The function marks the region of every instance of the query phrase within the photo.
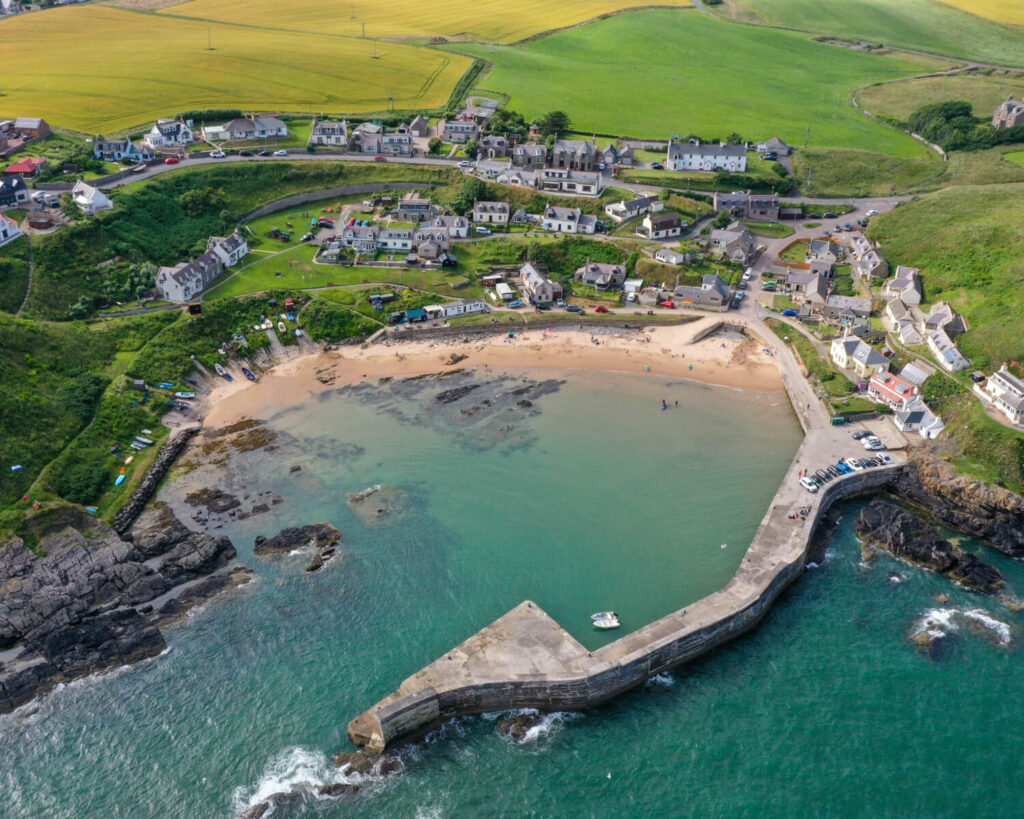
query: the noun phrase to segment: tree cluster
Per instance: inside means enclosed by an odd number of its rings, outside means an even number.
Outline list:
[[[971,103],[966,101],[949,101],[926,105],[917,109],[902,126],[905,130],[917,134],[946,151],[958,150],[963,151],[982,150],[1000,145],[1024,142],[1024,126],[1019,125],[1006,129],[996,129],[989,123],[974,116]]]

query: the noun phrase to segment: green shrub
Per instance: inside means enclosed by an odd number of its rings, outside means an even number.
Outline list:
[[[96,499],[101,494],[108,476],[103,468],[95,465],[85,464],[76,464],[64,469],[58,480],[59,494],[65,499],[73,503],[86,504]]]

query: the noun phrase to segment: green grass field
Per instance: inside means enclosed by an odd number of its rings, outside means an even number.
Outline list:
[[[902,264],[921,268],[926,302],[949,300],[969,322],[969,331],[958,342],[976,367],[986,370],[1003,362],[1024,359],[1024,184],[954,188],[927,195],[872,220],[869,236],[879,241],[891,266]]]
[[[697,132],[706,139],[723,138],[735,130],[749,140],[776,135],[795,145],[802,145],[809,125],[811,146],[857,147],[902,156],[920,156],[924,149],[907,136],[884,127],[857,113],[848,102],[849,93],[858,86],[913,75],[918,67],[888,58],[879,58],[818,43],[801,34],[758,27],[740,26],[689,10],[658,10],[622,15],[516,47],[458,44],[449,48],[493,61],[493,70],[481,76],[480,85],[510,95],[509,106],[530,118],[556,108],[568,111],[577,132],[656,137]]]
[[[882,196],[903,193],[909,188],[938,178],[946,169],[940,157],[932,151],[913,157],[894,157],[870,151],[841,149],[825,150],[811,149],[799,151],[794,158],[794,171],[802,194],[816,196]]]
[[[954,100],[965,100],[972,104],[975,116],[987,118],[998,105],[1011,95],[1019,97],[1024,94],[1024,75],[1001,72],[990,72],[948,76],[915,78],[867,88],[857,92],[857,101],[864,109],[876,114],[906,121],[915,110],[924,105]]]
[[[1024,150],[1007,152],[1003,157],[1013,163],[1024,167]]]
[[[298,0],[285,4],[263,0],[193,0],[163,10],[162,14],[183,16],[270,27],[275,29],[314,32],[360,37],[365,29],[366,36],[378,38],[428,38],[432,36],[469,36],[483,41],[510,43],[547,31],[573,25],[630,7],[628,0],[561,0],[557,4],[541,0],[521,0],[515,3],[491,4],[483,8],[476,0],[395,0],[389,3],[345,3],[340,5],[312,0]],[[662,0],[662,5],[689,6],[689,0]]]
[[[44,14],[21,14],[0,21],[1,114],[14,118],[28,110],[54,124],[92,134],[134,127],[181,110],[207,107],[299,111],[363,112],[385,110],[389,93],[398,109],[442,107],[471,63],[462,56],[397,44],[198,21],[90,5],[53,9]],[[55,58],[39,60],[40,44]]]
[[[22,237],[0,248],[0,311],[11,313],[16,312],[21,305],[27,290],[29,274],[28,255],[29,247],[27,238]]]
[[[1018,30],[997,24],[932,0],[729,0],[729,5],[738,6],[749,14],[732,16],[762,23],[846,38],[909,48],[946,56],[975,60],[996,65],[1024,66],[1024,35]],[[955,0],[957,4],[977,4],[980,0]]]

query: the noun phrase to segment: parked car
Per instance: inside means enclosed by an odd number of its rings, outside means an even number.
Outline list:
[[[476,233],[482,235],[491,235],[491,229],[482,226],[478,226],[474,229]]]
[[[510,308],[518,308],[524,306],[524,304],[521,300],[517,299],[509,303]]]
[[[658,162],[653,162],[655,163],[651,163],[651,169],[658,170],[664,170],[664,166],[662,163]]]
[[[373,161],[382,162],[387,161],[387,158],[381,155],[376,155],[378,156],[374,156]]]
[[[674,301],[670,300],[663,300],[658,302],[658,306],[670,309],[674,309],[675,307]]]
[[[791,308],[787,308],[782,311],[782,315],[788,317],[797,317],[800,313],[796,310]]]
[[[873,435],[869,430],[860,430],[852,433],[852,438],[855,440],[859,440]]]
[[[572,304],[565,304],[565,310],[569,312],[580,313],[582,308],[578,305]]]
[[[744,272],[741,277],[743,281],[747,281],[751,279],[753,275],[753,268],[747,268]]]
[[[809,492],[813,493],[817,492],[818,488],[818,484],[812,480],[808,477],[800,477],[800,484]]]
[[[886,465],[890,465],[894,462],[890,455],[885,454],[885,455],[878,456],[882,463]]]
[[[860,459],[854,459],[849,462],[851,466],[854,471],[863,471],[865,468],[864,464],[862,463]]]
[[[312,240],[314,237],[313,233],[309,232],[311,233],[306,233],[301,239],[300,241],[305,242]]]
[[[875,216],[879,214],[879,211],[875,209],[870,209],[866,212],[866,216],[869,218]]]
[[[246,157],[250,157],[254,155],[252,151],[248,150],[240,150],[238,155],[241,156]]]
[[[832,219],[837,218],[837,214],[833,212],[826,212],[823,214],[823,218],[828,219]]]
[[[746,280],[741,280],[738,284],[738,288],[741,290],[746,290],[748,284]]]
[[[258,156],[264,157],[268,157],[272,155],[270,151],[268,150],[262,150],[258,152]]]
[[[164,159],[164,164],[169,165],[177,164],[181,161],[176,157],[168,157]]]
[[[285,149],[280,149],[278,150],[273,152],[274,157],[275,156],[287,156],[289,152]]]
[[[210,153],[209,156],[212,158],[224,158],[227,154],[221,150],[217,150]]]
[[[596,313],[608,313],[609,311],[607,307],[603,305],[599,305],[594,308]]]
[[[741,305],[741,301],[738,297],[734,297],[730,304],[731,309],[738,309]]]
[[[826,483],[830,482],[832,480],[832,476],[825,470],[819,469],[814,474],[821,480]]]
[[[844,225],[844,230],[848,232],[852,231],[853,230],[853,226],[850,222],[846,222]]]
[[[464,160],[457,163],[458,167],[466,168],[471,167],[471,163],[468,160]]]
[[[812,219],[818,219],[822,218],[820,213],[812,212],[807,214],[806,214],[805,218]]]
[[[556,302],[556,306],[559,307],[565,307],[565,301],[561,299],[557,299]]]

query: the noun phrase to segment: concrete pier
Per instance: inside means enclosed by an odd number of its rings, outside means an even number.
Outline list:
[[[535,604],[527,600],[402,683],[396,691],[353,720],[347,729],[354,743],[380,749],[419,735],[453,717],[519,708],[535,708],[547,711],[588,709],[644,683],[648,678],[697,658],[757,625],[781,592],[802,573],[810,545],[824,513],[838,500],[882,488],[903,468],[901,464],[856,472],[835,480],[811,496],[797,485],[797,472],[806,465],[837,456],[830,450],[849,445],[848,433],[822,430],[807,435],[736,573],[724,588],[591,653]],[[794,509],[810,504],[811,510],[805,522],[789,518]]]

